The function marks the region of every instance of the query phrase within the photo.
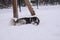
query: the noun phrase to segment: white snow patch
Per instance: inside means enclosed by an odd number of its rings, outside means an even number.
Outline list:
[[[12,8],[8,9],[0,9],[0,40],[60,40],[60,5],[57,5],[53,6],[39,6],[39,9],[36,8],[36,6],[33,6],[34,9],[36,14],[35,16],[37,16],[40,20],[40,24],[37,26],[30,24],[18,26],[11,26],[10,27],[9,22],[13,17],[13,12]],[[22,12],[19,12],[19,18],[26,17],[30,17],[31,15],[27,7],[22,7]]]

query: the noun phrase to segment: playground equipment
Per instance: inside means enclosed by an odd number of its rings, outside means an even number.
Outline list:
[[[17,0],[13,0],[13,14],[14,18],[18,18],[18,14],[17,5]],[[35,13],[30,3],[29,4],[29,0],[24,0],[26,4],[27,5],[30,12],[32,16],[36,14]]]
[[[18,18],[18,12],[17,5],[17,0],[13,0],[13,18],[16,18],[17,18],[16,20],[14,19],[13,20],[14,25],[16,25],[16,23],[25,24],[30,23],[37,24],[38,25],[40,21],[39,20],[37,17],[28,17],[22,18]],[[29,0],[24,0],[26,5],[27,5],[28,8],[31,14],[31,16],[34,16],[35,14],[35,12],[32,7],[30,3],[29,4]]]

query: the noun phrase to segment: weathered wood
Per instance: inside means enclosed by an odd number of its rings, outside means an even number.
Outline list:
[[[13,16],[14,18],[18,18],[18,14],[17,5],[17,0],[13,0]]]
[[[32,16],[36,14],[35,13],[29,1],[30,0],[24,0],[26,4],[27,5],[30,12]]]

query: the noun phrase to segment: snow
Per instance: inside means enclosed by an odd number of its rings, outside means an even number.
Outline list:
[[[6,9],[0,9],[0,40],[60,40],[60,5],[56,5],[52,6],[51,4],[51,6],[49,5],[47,6],[39,6],[39,9],[36,8],[36,6],[33,6],[34,9],[36,14],[35,16],[37,16],[40,20],[40,24],[37,26],[30,24],[24,25],[12,26],[10,25],[10,21],[13,17],[13,9],[12,8]],[[19,12],[19,18],[24,17],[30,17],[31,15],[27,7],[22,7],[22,12],[17,11]],[[18,8],[18,10],[19,10],[19,9]]]

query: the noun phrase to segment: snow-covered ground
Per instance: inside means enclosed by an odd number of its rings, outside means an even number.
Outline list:
[[[13,18],[13,12],[12,8],[6,9],[0,9],[0,40],[60,40],[60,5],[51,6],[49,5],[47,6],[39,6],[39,9],[36,8],[36,6],[33,7],[35,11],[36,15],[34,16],[37,16],[40,20],[41,21],[39,25],[37,26],[31,24],[16,26],[12,26],[9,24],[11,19]],[[27,7],[22,7],[22,12],[20,13],[19,11],[19,18],[22,17],[27,17],[31,16],[31,15]]]

